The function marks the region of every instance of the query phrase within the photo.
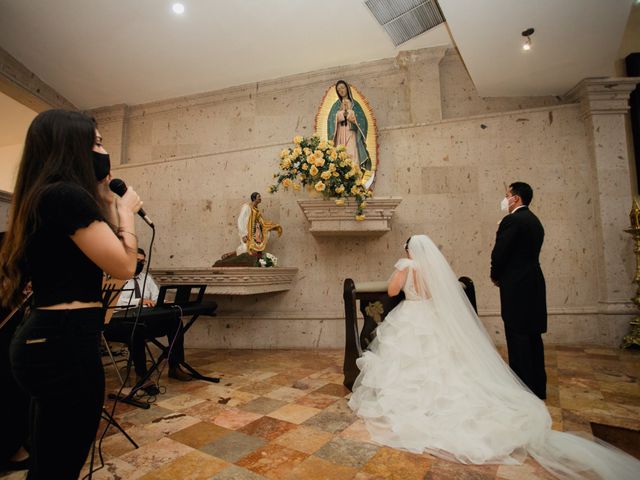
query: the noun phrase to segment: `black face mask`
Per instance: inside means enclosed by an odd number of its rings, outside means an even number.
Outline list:
[[[92,155],[95,174],[98,181],[100,181],[107,177],[110,172],[111,167],[109,154],[99,153],[101,152],[92,151]]]
[[[137,276],[143,271],[145,263],[145,261],[137,261],[136,265],[135,276]]]

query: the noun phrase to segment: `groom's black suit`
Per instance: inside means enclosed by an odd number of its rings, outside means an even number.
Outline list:
[[[500,287],[501,313],[505,327],[510,366],[526,385],[540,398],[546,398],[546,375],[544,367],[544,349],[541,336],[547,329],[546,289],[544,277],[539,262],[539,256],[544,237],[544,230],[540,221],[527,207],[523,206],[504,218],[501,222],[496,235],[496,241],[491,257],[491,279]]]

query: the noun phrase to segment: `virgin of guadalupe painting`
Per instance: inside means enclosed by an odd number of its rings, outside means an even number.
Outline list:
[[[375,119],[368,103],[362,94],[354,87],[343,80],[339,80],[327,90],[319,109],[316,119],[316,133],[321,139],[332,140],[335,146],[344,145],[352,160],[358,164],[364,172],[364,185],[370,189],[373,184],[377,167],[377,136]]]

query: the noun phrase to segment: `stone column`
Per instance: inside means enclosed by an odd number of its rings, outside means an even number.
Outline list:
[[[633,312],[633,306],[630,301],[633,291],[632,281],[634,269],[631,236],[625,233],[624,229],[629,227],[629,213],[633,197],[629,152],[626,132],[629,95],[640,79],[632,78],[584,79],[567,94],[568,99],[580,102],[591,160],[595,172],[594,185],[594,211],[598,230],[599,253],[597,261],[598,269],[597,273],[599,294],[598,309],[601,316],[618,315]],[[622,323],[617,328],[624,328],[625,319],[620,319]]]

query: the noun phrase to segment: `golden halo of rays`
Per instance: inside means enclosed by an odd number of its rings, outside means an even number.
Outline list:
[[[373,182],[368,189],[372,190],[375,183],[375,174],[378,168],[377,124],[371,107],[368,101],[359,91],[355,86],[349,84],[353,99],[359,103],[363,110],[368,124],[368,128],[366,144],[371,159],[372,167],[371,171],[367,171],[362,179],[365,186],[369,180],[373,177]],[[332,105],[339,99],[334,84],[327,89],[322,100],[316,116],[315,129],[315,134],[322,140],[330,140],[326,137],[328,136],[327,121]]]

